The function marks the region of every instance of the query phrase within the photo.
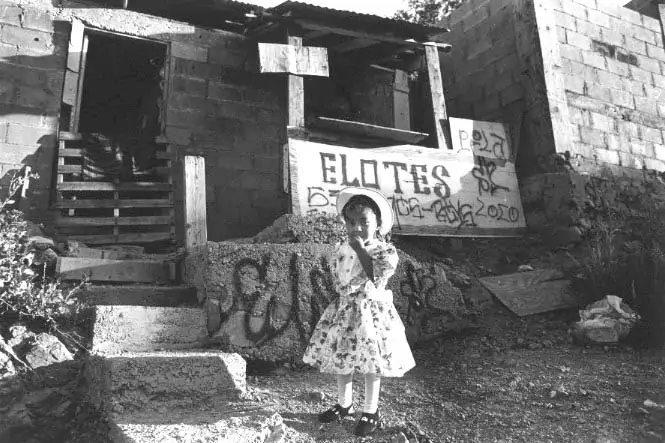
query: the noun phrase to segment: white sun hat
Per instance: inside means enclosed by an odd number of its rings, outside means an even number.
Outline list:
[[[379,210],[380,214],[381,223],[378,228],[380,234],[384,235],[390,232],[394,223],[394,215],[391,204],[383,194],[373,189],[357,187],[348,187],[339,191],[336,205],[338,214],[341,215],[344,207],[352,197],[359,195],[366,196],[375,202]]]

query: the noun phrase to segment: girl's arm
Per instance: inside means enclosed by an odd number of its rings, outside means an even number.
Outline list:
[[[375,282],[374,275],[374,269],[373,260],[369,253],[365,247],[362,241],[355,242],[351,241],[350,244],[353,249],[356,253],[362,266],[370,281]]]

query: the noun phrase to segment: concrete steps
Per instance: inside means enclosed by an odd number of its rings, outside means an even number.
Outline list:
[[[82,300],[91,305],[121,305],[167,307],[178,307],[197,306],[197,291],[193,286],[183,285],[171,285],[167,286],[150,284],[120,284],[116,285],[108,284],[89,284],[80,289],[79,296]]]
[[[254,417],[239,429],[237,417],[233,418],[228,411],[243,411],[243,396],[246,391],[246,362],[238,354],[222,352],[208,348],[208,337],[205,312],[198,308],[139,306],[96,306],[92,348],[92,352],[86,363],[84,374],[88,391],[88,400],[107,416],[112,442],[132,443],[192,441],[192,442],[261,441],[261,425],[251,425],[262,421]],[[261,416],[269,413],[253,411]]]

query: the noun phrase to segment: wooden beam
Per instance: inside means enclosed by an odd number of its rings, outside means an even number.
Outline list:
[[[57,190],[60,191],[152,191],[165,192],[171,190],[171,185],[167,183],[139,182],[126,182],[117,184],[109,182],[66,182],[57,184]]]
[[[205,172],[205,159],[201,156],[186,155],[184,159],[183,171],[185,218],[185,246],[187,253],[195,250],[206,245],[207,241],[206,187]]]
[[[91,281],[146,283],[166,284],[170,282],[168,263],[156,261],[132,260],[118,260],[66,257],[57,257],[56,272],[63,280],[80,280],[87,278]]]
[[[80,209],[101,208],[165,208],[172,207],[173,203],[168,199],[132,199],[124,200],[102,199],[80,199],[78,200],[64,200],[55,202],[54,207],[59,209],[66,208]]]
[[[411,127],[410,117],[409,82],[408,74],[404,71],[397,69],[394,72],[393,97],[393,110],[394,128],[404,130],[410,131]]]
[[[54,224],[59,227],[81,227],[104,226],[124,226],[169,225],[172,221],[170,216],[154,216],[100,217],[81,217],[76,216],[72,217],[59,217],[55,219]]]
[[[305,108],[304,85],[304,80],[302,76],[288,74],[288,126],[299,127],[305,127]],[[287,33],[287,43],[298,48],[302,48],[302,37],[294,35],[289,30]]]
[[[429,89],[431,97],[434,122],[434,129],[436,133],[436,147],[440,149],[451,149],[447,142],[443,128],[448,118],[443,88],[441,70],[437,46],[425,46],[425,56],[427,68]]]
[[[379,41],[370,39],[355,38],[350,40],[331,47],[332,51],[343,53],[359,49],[370,47],[380,43]]]

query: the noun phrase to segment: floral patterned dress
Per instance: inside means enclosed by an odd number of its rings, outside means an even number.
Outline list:
[[[353,249],[346,243],[337,248],[333,264],[333,274],[336,290],[339,295],[324,311],[314,331],[302,360],[323,372],[337,374],[348,374],[356,371],[363,374],[370,373],[390,377],[400,377],[416,365],[405,335],[404,326],[394,306],[392,292],[386,288],[389,278],[394,274],[398,260],[397,252],[393,245],[374,239],[367,247],[369,253],[372,258],[375,282],[369,279]]]

